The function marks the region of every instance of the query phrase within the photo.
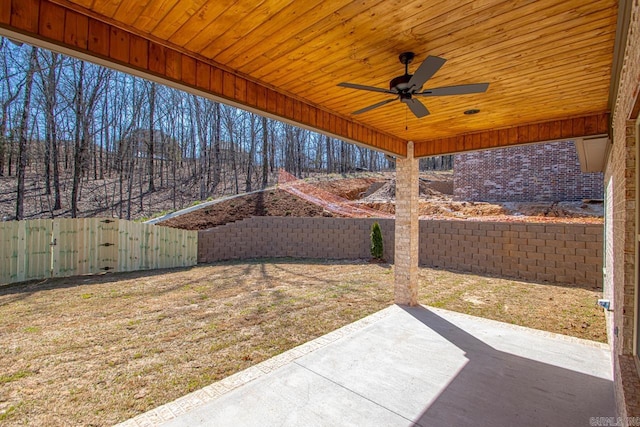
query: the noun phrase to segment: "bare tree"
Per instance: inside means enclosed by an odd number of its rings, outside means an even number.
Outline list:
[[[31,95],[33,83],[33,78],[37,65],[37,55],[38,49],[32,46],[28,68],[26,74],[23,103],[23,108],[19,130],[18,178],[17,182],[16,219],[21,220],[24,216],[24,198],[25,192],[24,188],[27,160],[27,139],[28,131],[27,127],[29,118],[30,110]]]
[[[329,136],[325,136],[326,151],[327,165],[326,169],[328,173],[331,173],[335,171],[333,152],[333,146],[331,138]]]
[[[4,176],[7,139],[7,129],[9,121],[9,110],[11,106],[20,94],[25,83],[25,79],[17,79],[10,71],[10,64],[20,61],[14,58],[9,49],[7,39],[0,37],[0,49],[2,52],[2,67],[3,95],[1,107],[0,128],[0,176]]]
[[[150,193],[155,192],[154,175],[154,167],[155,145],[154,137],[155,129],[154,127],[155,123],[154,118],[155,112],[156,90],[156,83],[150,82],[148,91],[149,93],[149,126],[148,149],[148,192]]]
[[[91,131],[94,111],[97,105],[98,98],[105,89],[105,81],[110,72],[108,69],[96,66],[91,66],[91,73],[88,79],[86,73],[86,67],[84,61],[77,61],[77,66],[72,66],[74,81],[74,91],[73,106],[75,118],[74,151],[74,160],[73,175],[71,197],[71,215],[73,218],[77,217],[78,211],[78,202],[80,195],[80,180],[86,168],[85,164],[87,159],[86,154],[88,145],[92,135]]]
[[[230,165],[233,173],[234,181],[233,180],[234,188],[234,194],[239,194],[239,181],[237,164],[236,153],[236,145],[235,141],[236,131],[235,127],[236,115],[233,108],[227,107],[223,109],[224,122],[229,141],[229,155]]]
[[[252,191],[252,177],[253,173],[254,159],[256,148],[256,117],[253,113],[248,113],[249,115],[250,126],[249,149],[247,158],[247,162],[245,182],[245,192],[249,192]]]
[[[215,190],[219,184],[221,179],[221,111],[219,103],[215,102],[214,105],[214,113],[215,127],[213,139],[213,174],[211,182],[211,191]]]
[[[26,50],[10,45],[0,38],[0,114],[0,175],[14,172],[17,164],[24,182],[26,170],[33,171],[34,183],[43,178],[41,209],[53,212],[68,204],[71,216],[80,216],[81,203],[88,188],[97,189],[91,196],[99,206],[85,214],[108,210],[122,218],[132,218],[148,208],[144,200],[153,201],[160,199],[147,194],[167,188],[172,192],[167,200],[176,209],[192,202],[192,198],[237,193],[242,189],[248,191],[268,185],[271,175],[281,166],[300,178],[314,172],[347,172],[359,168],[377,169],[388,166],[382,154],[347,144],[341,141],[184,93],[128,75],[113,72],[39,49],[36,74],[32,76],[31,103],[25,112],[24,98],[29,56]],[[423,162],[426,167],[446,168],[451,160],[440,158]]]
[[[45,129],[45,194],[51,194],[51,175],[53,175],[53,185],[54,201],[52,210],[61,210],[59,155],[57,129],[55,114],[58,100],[57,95],[58,84],[61,72],[62,58],[59,54],[52,52],[45,53],[41,52],[42,57],[45,62],[38,67],[41,75],[41,90],[44,99]]]
[[[267,118],[263,116],[261,121],[262,129],[262,188],[266,187],[268,183],[269,170],[268,143],[268,131]]]

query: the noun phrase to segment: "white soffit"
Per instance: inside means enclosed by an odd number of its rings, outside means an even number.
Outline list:
[[[608,137],[604,136],[589,139],[585,138],[575,140],[575,144],[582,172],[600,172],[604,171],[607,149],[609,141]]]

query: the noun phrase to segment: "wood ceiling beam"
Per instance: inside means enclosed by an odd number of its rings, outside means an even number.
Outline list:
[[[416,157],[425,157],[449,154],[517,145],[609,134],[609,112],[602,113],[515,126],[470,133],[447,138],[418,141],[414,143]]]
[[[402,157],[406,156],[406,141],[366,126],[351,119],[331,112],[222,68],[202,58],[197,58],[182,51],[79,12],[70,8],[45,0],[0,0],[0,34],[19,38],[29,43],[56,50],[165,84],[251,111],[320,132],[327,135]]]

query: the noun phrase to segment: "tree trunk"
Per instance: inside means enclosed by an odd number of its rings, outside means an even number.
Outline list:
[[[133,188],[135,164],[135,156],[134,154],[135,152],[132,146],[131,154],[132,152],[132,156],[129,162],[128,178],[127,195],[127,214],[126,219],[131,220],[132,193]]]
[[[211,185],[212,192],[219,184],[221,179],[221,151],[220,147],[221,129],[221,119],[220,104],[215,102],[214,109],[215,129],[213,149],[213,157],[214,155],[213,164],[213,175]]]
[[[327,173],[331,173],[334,171],[334,167],[333,150],[331,138],[328,136],[325,137],[326,148],[327,166],[327,170],[326,168]]]
[[[297,175],[299,178],[303,178],[304,167],[303,166],[303,159],[305,148],[304,146],[305,134],[299,127],[296,131],[296,163]]]
[[[93,143],[95,144],[91,144],[91,155],[93,162],[93,180],[97,182],[98,176],[98,156],[96,151],[97,149],[97,144]],[[87,176],[87,180],[88,182],[88,178]]]
[[[55,124],[54,125],[52,135],[52,154],[53,176],[53,180],[54,202],[53,210],[57,210],[61,209],[61,201],[60,182],[59,159],[59,148],[57,140],[57,136]]]
[[[7,77],[13,72],[9,68],[14,66],[13,62],[9,56],[10,55],[2,55],[2,69],[4,78],[2,80],[5,85],[5,92],[6,97],[3,101],[2,106],[2,116],[0,119],[0,176],[4,176],[6,156],[11,156],[11,151],[7,152],[7,144],[8,140],[7,135],[7,123],[12,122],[8,117],[10,105],[19,97],[23,84],[15,84],[14,80]],[[4,49],[6,39],[0,37],[0,49]],[[12,146],[8,148],[11,150]]]
[[[176,172],[177,166],[177,159],[173,158],[175,159],[172,162],[172,175],[173,181],[172,192],[172,196],[173,210],[176,210],[177,208],[176,200],[177,186]]]
[[[76,219],[78,212],[78,198],[79,186],[82,173],[83,163],[83,155],[84,137],[82,129],[83,125],[83,98],[84,62],[79,60],[79,72],[77,86],[75,96],[75,117],[76,121],[74,153],[74,164],[72,184],[71,203],[71,217]]]
[[[148,177],[149,181],[148,186],[148,192],[152,193],[156,191],[154,180],[154,158],[155,152],[154,129],[155,102],[156,94],[156,84],[152,82],[150,85],[149,94],[149,125],[148,160]]]
[[[262,145],[262,188],[265,188],[268,184],[269,169],[268,146],[268,123],[266,117],[262,117],[262,130],[263,134]]]
[[[15,151],[15,138],[13,134],[13,132],[12,131],[9,140],[8,164],[8,176],[12,176],[13,159],[13,155]]]
[[[271,141],[269,153],[270,158],[269,161],[269,165],[270,171],[273,175],[277,166],[276,163],[275,157],[276,151],[276,146],[275,133],[273,130],[273,126],[272,128],[271,137]],[[274,125],[273,121],[271,125]]]
[[[51,137],[51,131],[48,125],[45,130],[44,158],[45,174],[45,192],[46,196],[51,194],[51,148],[52,144]]]
[[[33,80],[33,76],[35,71],[37,60],[37,48],[32,46],[29,65],[26,76],[23,109],[19,131],[20,131],[19,139],[18,168],[17,196],[16,207],[16,220],[22,220],[24,216],[24,185],[27,161],[27,128],[29,119],[31,95]]]
[[[230,123],[229,128],[230,150],[231,162],[231,166],[234,172],[234,184],[235,194],[239,194],[239,190],[238,169],[236,163],[236,153],[232,126]]]
[[[245,192],[252,192],[252,180],[254,159],[256,147],[256,131],[255,127],[256,116],[250,112],[250,147],[248,157],[246,172],[245,188]]]
[[[0,177],[4,176],[5,162],[6,133],[7,119],[7,115],[9,103],[4,103],[2,107],[2,117],[0,117]]]

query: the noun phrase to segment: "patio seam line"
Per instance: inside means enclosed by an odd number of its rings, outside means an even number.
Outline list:
[[[301,364],[294,360],[292,363],[322,378],[343,389],[372,403],[377,406],[398,416],[410,422],[415,426],[426,427],[420,424],[393,410],[351,389],[346,386],[335,381],[322,374],[311,369]]]
[[[180,397],[115,425],[122,427],[141,427],[158,426],[188,412],[217,399],[239,387],[270,373],[290,363],[303,356],[363,329],[389,315],[396,305],[391,305],[381,310],[284,352],[200,389]]]

